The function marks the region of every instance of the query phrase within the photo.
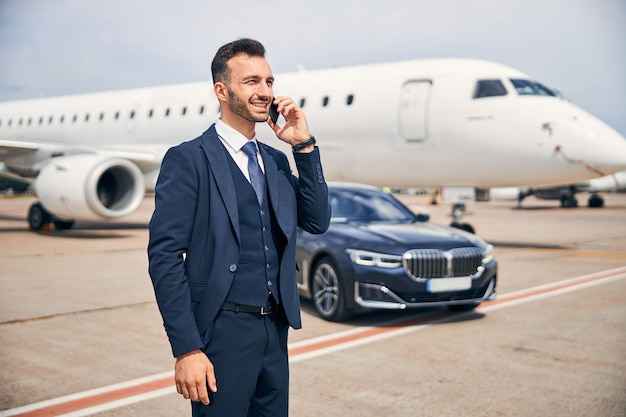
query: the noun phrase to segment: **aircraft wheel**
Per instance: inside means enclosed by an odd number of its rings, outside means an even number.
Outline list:
[[[39,231],[43,229],[45,225],[51,222],[52,216],[44,208],[40,203],[35,203],[29,208],[28,218],[28,222],[31,230],[35,231]]]
[[[466,231],[470,233],[475,234],[475,229],[471,225],[467,223],[457,222],[453,222],[449,225],[452,227],[460,229]]]
[[[591,196],[588,201],[588,207],[593,208],[600,208],[604,206],[604,201],[602,197],[598,196]]]
[[[578,207],[578,204],[576,199],[572,196],[568,195],[563,195],[565,196],[561,196],[560,200],[562,208],[574,208]]]

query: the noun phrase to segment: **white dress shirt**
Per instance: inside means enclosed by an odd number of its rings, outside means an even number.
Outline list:
[[[240,169],[246,178],[250,181],[250,176],[248,170],[248,156],[243,152],[242,148],[249,140],[239,132],[227,125],[219,118],[215,124],[216,131],[220,139],[237,165]],[[254,141],[257,149],[257,157],[260,166],[264,173],[264,165],[262,157],[258,149],[258,145],[255,137],[250,140]]]

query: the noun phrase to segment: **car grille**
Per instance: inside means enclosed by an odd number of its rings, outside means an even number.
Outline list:
[[[469,276],[475,274],[482,263],[483,254],[481,249],[473,247],[469,248],[457,248],[445,251],[434,249],[418,249],[407,251],[403,257],[403,267],[408,274],[415,279],[455,277]]]

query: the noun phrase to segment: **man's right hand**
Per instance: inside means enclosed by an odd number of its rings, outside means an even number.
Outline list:
[[[200,350],[195,350],[176,358],[175,373],[175,379],[177,391],[180,394],[186,399],[190,399],[196,402],[201,402],[206,405],[210,403],[208,389],[212,392],[217,392],[217,385],[213,365],[205,354]]]

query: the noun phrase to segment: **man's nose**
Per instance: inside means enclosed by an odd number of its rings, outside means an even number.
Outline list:
[[[263,97],[270,97],[270,99],[273,95],[273,91],[271,86],[264,83],[259,83],[259,87],[257,91],[258,96]]]

